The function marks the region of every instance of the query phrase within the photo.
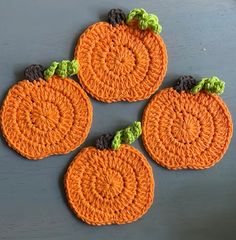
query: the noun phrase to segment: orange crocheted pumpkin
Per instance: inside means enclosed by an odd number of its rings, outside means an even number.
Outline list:
[[[1,128],[4,136],[9,145],[19,153],[29,159],[37,160],[53,154],[65,154],[77,148],[86,138],[90,129],[92,121],[92,106],[88,97],[78,83],[68,78],[63,79],[57,76],[53,76],[47,80],[39,79],[31,82],[27,80],[20,81],[10,89],[2,105],[0,119]]]
[[[86,91],[99,101],[108,102],[127,101],[131,102],[149,98],[158,88],[164,79],[167,69],[167,53],[165,44],[160,35],[156,33],[150,28],[144,30],[140,29],[136,19],[126,24],[123,20],[115,25],[110,21],[112,23],[100,22],[96,23],[89,27],[80,37],[75,50],[75,59],[77,59],[80,65],[80,69],[78,74],[79,80]]]
[[[142,216],[148,210],[152,203],[154,194],[154,182],[151,168],[143,155],[134,148],[128,145],[122,145],[119,150],[99,150],[93,147],[83,149],[75,158],[69,167],[65,176],[65,188],[68,201],[70,206],[74,212],[79,218],[88,223],[94,225],[117,224],[121,224],[133,222]]]
[[[229,145],[233,130],[233,125],[230,113],[227,107],[221,98],[215,94],[210,94],[205,91],[201,91],[195,94],[185,91],[177,91],[172,88],[167,88],[156,94],[151,100],[145,109],[142,122],[143,132],[142,136],[144,145],[151,157],[160,165],[169,169],[202,169],[211,167],[221,159],[226,151]],[[177,89],[183,88],[179,85]]]
[[[151,168],[146,158],[136,149],[126,144],[122,144],[117,150],[103,148],[110,146],[111,135],[103,135],[98,141],[96,146],[104,150],[93,147],[84,148],[75,158],[70,165],[65,176],[64,182],[67,199],[70,206],[77,217],[89,224],[95,225],[118,224],[130,223],[136,220],[146,213],[153,201],[154,193],[154,180]]]

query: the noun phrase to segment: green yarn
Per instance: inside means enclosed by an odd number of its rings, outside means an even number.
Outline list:
[[[136,120],[133,124],[126,128],[121,130],[117,131],[112,141],[111,147],[115,150],[118,150],[122,143],[131,144],[141,135],[142,131],[141,122],[137,121]]]
[[[79,65],[78,61],[74,59],[75,60],[69,61],[69,62],[67,66],[67,70],[68,76],[71,76],[77,74],[79,69]]]
[[[70,62],[66,60],[62,60],[58,65],[58,66],[55,71],[56,75],[57,75],[63,78],[67,77],[67,63]]]
[[[224,91],[225,86],[225,82],[221,80],[218,77],[214,76],[209,78],[204,78],[195,86],[191,89],[191,93],[195,94],[200,91],[203,90],[204,90],[211,94],[214,93],[219,95],[223,93]]]
[[[140,29],[145,30],[149,28],[155,32],[156,34],[160,34],[162,30],[162,26],[159,24],[159,20],[157,16],[156,15],[147,13],[143,8],[136,8],[129,12],[126,21],[128,23],[133,20],[138,20]]]
[[[44,73],[44,78],[47,79],[53,76],[55,72],[56,68],[57,68],[59,63],[57,62],[53,62],[50,67],[45,70]]]
[[[63,60],[60,62],[53,62],[49,68],[48,68],[44,71],[44,75],[45,79],[47,79],[51,77],[55,74],[63,78],[77,74],[78,72],[79,65],[77,60],[73,60],[71,61],[67,60]]]

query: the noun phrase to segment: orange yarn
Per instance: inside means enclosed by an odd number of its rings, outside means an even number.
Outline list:
[[[233,130],[233,125],[230,113],[220,96],[207,94],[206,92],[200,92],[194,95],[186,92],[179,93],[172,88],[168,88],[155,95],[145,109],[142,122],[143,135],[142,135],[145,148],[153,159],[160,165],[169,169],[183,169],[187,168],[194,169],[202,169],[211,167],[221,159],[226,151],[230,142]]]
[[[80,66],[79,75],[79,79],[85,90],[98,100],[105,102],[127,101],[131,102],[146,99],[154,93],[163,81],[167,68],[167,54],[165,45],[161,37],[149,30],[142,31],[134,25],[130,26],[123,24],[118,25],[114,27],[110,24],[103,22],[98,22],[90,27],[83,33],[78,42],[75,52],[75,57],[79,62]]]
[[[152,170],[145,157],[136,149],[128,145],[122,145],[117,151],[109,150],[99,150],[93,147],[84,148],[75,158],[70,165],[65,176],[65,182],[64,180],[66,194],[70,207],[78,217],[89,224],[96,225],[115,224],[120,224],[129,223],[136,220],[146,213],[153,201],[154,193],[154,182]]]
[[[41,79],[33,82],[26,80],[21,81],[13,86],[9,91],[3,104],[1,111],[1,127],[5,138],[9,145],[22,155],[30,159],[40,159],[53,154],[64,154],[73,150],[83,142],[87,136],[91,126],[92,120],[92,106],[88,97],[78,83],[68,78],[62,79],[55,76],[46,81]]]

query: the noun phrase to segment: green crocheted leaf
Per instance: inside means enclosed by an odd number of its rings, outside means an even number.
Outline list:
[[[79,64],[77,60],[74,59],[74,60],[68,62],[67,68],[67,72],[68,76],[72,76],[78,73],[79,68]]]
[[[160,34],[162,30],[162,26],[160,25],[158,17],[156,15],[147,13],[143,8],[136,8],[129,12],[129,13],[127,16],[126,21],[128,25],[132,20],[137,20],[139,24],[140,25],[138,25],[140,29],[145,30],[149,28],[150,29],[157,34]]]
[[[67,65],[69,61],[67,60],[62,60],[58,65],[57,69],[55,71],[56,75],[60,76],[60,77],[64,78],[68,76],[67,73]]]
[[[225,86],[225,82],[221,80],[218,77],[214,76],[209,78],[204,78],[195,86],[191,89],[191,93],[195,94],[200,91],[203,90],[204,90],[211,94],[217,94],[219,95],[223,93],[224,91]]]
[[[135,121],[132,125],[124,129],[117,131],[112,141],[111,147],[115,150],[118,150],[121,145],[121,144],[125,143],[128,144],[132,144],[142,133],[142,131],[141,122],[137,121]]]
[[[50,67],[45,70],[44,73],[44,78],[47,79],[53,76],[56,70],[56,68],[57,68],[59,63],[57,62],[53,62]]]
[[[45,79],[47,79],[51,77],[55,74],[63,78],[68,77],[74,75],[78,73],[79,65],[77,60],[73,60],[71,61],[67,60],[63,60],[60,62],[53,62],[49,68],[48,68],[44,71],[44,75]]]

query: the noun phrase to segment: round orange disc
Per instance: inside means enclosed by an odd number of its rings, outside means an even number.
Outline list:
[[[133,25],[129,25],[121,24],[114,27],[110,24],[103,22],[98,22],[90,27],[83,33],[78,42],[75,52],[75,57],[79,62],[80,66],[79,75],[79,79],[84,89],[99,101],[108,102],[127,101],[131,102],[146,99],[152,95],[158,88],[162,82],[166,73],[167,67],[167,54],[165,45],[161,37],[149,30],[143,31]]]
[[[205,92],[200,92],[194,95],[189,93],[183,92],[179,93],[171,88],[169,88],[161,91],[153,97],[145,109],[142,122],[143,132],[142,136],[145,148],[153,159],[162,166],[171,169],[183,169],[187,168],[194,169],[202,169],[211,167],[221,159],[226,151],[229,145],[233,130],[233,126],[230,113],[223,101],[219,96],[209,94]]]
[[[84,221],[93,225],[120,224],[129,223],[136,220],[146,213],[152,203],[154,195],[154,182],[152,170],[145,157],[136,149],[128,145],[122,145],[117,151],[111,150],[99,150],[93,147],[85,148],[77,155],[70,165],[65,176],[65,181],[64,181],[67,198],[70,206],[77,216]]]
[[[86,138],[90,129],[92,121],[92,106],[88,97],[78,83],[68,78],[62,79],[55,76],[47,80],[40,80],[32,82],[25,80],[21,81],[13,86],[9,91],[4,101],[1,111],[1,126],[4,137],[10,146],[22,155],[30,159],[40,159],[53,154],[64,154],[73,150],[81,144]]]

